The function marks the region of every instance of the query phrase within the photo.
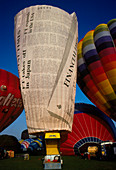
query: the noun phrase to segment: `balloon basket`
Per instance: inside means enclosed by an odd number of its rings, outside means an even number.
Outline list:
[[[44,165],[44,169],[61,169],[61,163],[45,163]]]
[[[43,159],[43,165],[44,169],[52,169],[50,170],[55,169],[53,170],[58,169],[62,169],[63,164],[63,160],[62,160],[60,155],[46,155]]]
[[[59,153],[60,144],[59,146],[60,138],[60,133],[54,132],[46,132],[45,136],[46,146],[46,155],[43,159],[43,165],[44,169],[61,169],[61,168],[63,164],[63,162]]]

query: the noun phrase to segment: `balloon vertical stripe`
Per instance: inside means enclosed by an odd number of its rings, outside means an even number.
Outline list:
[[[89,31],[85,36],[78,44],[82,43],[78,46],[79,52],[79,56],[78,60],[79,64],[78,65],[78,69],[77,82],[82,90],[93,103],[106,114],[110,116],[112,119],[116,120],[116,50],[115,46],[116,32],[116,19],[114,19],[110,21],[109,20],[108,24],[101,24],[96,27],[95,30]],[[80,63],[80,59],[81,57],[81,61]],[[80,54],[81,51],[81,56]],[[84,61],[83,63],[81,62]]]
[[[116,19],[114,19],[110,20],[107,24],[108,26],[112,37],[115,45],[116,47]]]
[[[104,98],[99,89],[95,84],[96,84],[97,78],[98,76],[98,83],[100,83],[100,81],[101,75],[105,77],[104,79],[107,79],[107,76],[104,75],[104,69],[103,71],[102,66],[99,60],[99,56],[98,55],[94,44],[93,43],[93,31],[91,31],[84,37],[83,41],[81,40],[78,45],[78,52],[79,56],[78,63],[78,71],[80,74],[80,76],[79,81],[77,77],[78,84],[80,79],[81,81],[82,79],[81,84],[82,87],[82,81],[84,82],[83,85],[85,84],[85,87],[83,89],[85,92],[93,102],[98,102],[96,103],[99,107],[100,103],[102,103],[101,109],[105,112],[105,108],[107,104],[108,109],[112,110],[111,109],[109,104],[108,104],[106,99]],[[93,62],[91,59],[91,58],[94,58]],[[93,75],[94,73],[94,77],[93,79]],[[101,74],[102,71],[103,74]],[[99,97],[99,102],[98,100]],[[80,61],[81,59],[81,63]],[[92,62],[90,62],[91,60]],[[99,75],[100,74],[100,77]]]
[[[94,38],[96,47],[98,52],[101,59],[102,64],[108,78],[111,84],[114,89],[115,92],[116,90],[115,86],[116,84],[116,67],[115,69],[113,63],[115,63],[116,65],[116,52],[112,38],[107,25],[106,24],[102,24],[98,26],[97,26],[94,33]],[[107,30],[107,37],[106,34],[106,28]],[[98,36],[98,34],[101,34],[101,36]],[[114,95],[115,97],[115,94]]]

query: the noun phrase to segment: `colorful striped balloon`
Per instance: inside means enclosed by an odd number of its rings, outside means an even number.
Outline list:
[[[42,144],[43,141],[39,138],[38,138],[34,140],[30,143],[29,147],[31,150],[32,151],[36,149],[44,147],[43,146],[43,142]]]
[[[21,144],[21,149],[27,149],[29,146],[33,141],[33,139],[29,138],[30,139],[25,139]]]
[[[116,46],[115,48],[116,40],[116,19],[114,19],[110,21],[109,20],[108,24],[101,24],[96,27],[95,30],[89,31],[81,41],[79,42],[78,47],[78,69],[77,82],[81,89],[94,104],[107,115],[113,119],[116,120]]]
[[[67,134],[67,136],[64,135],[61,139],[60,151],[62,154],[63,155],[73,155],[78,154],[78,150],[82,151],[86,151],[88,146],[95,145],[95,146],[99,144],[99,142],[106,141],[110,141],[114,142],[116,139],[115,127],[111,119],[107,116],[101,111],[96,107],[92,105],[88,104],[80,103],[75,103],[75,108],[74,117],[73,121],[72,132]]]

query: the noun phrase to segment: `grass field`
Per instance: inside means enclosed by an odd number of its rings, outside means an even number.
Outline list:
[[[64,162],[63,167],[62,169],[65,170],[116,170],[116,162],[114,161],[106,161],[88,160],[84,160],[79,157],[73,156],[64,156],[62,157]],[[0,170],[43,170],[41,158],[43,157],[41,156],[30,156],[29,160],[24,160],[24,158],[23,157],[7,158],[9,159],[0,160]]]

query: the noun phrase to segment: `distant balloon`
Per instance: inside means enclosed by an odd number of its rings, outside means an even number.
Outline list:
[[[43,140],[41,138],[31,139],[33,138],[29,138],[24,140],[19,141],[21,145],[21,149],[31,149],[31,151],[34,151],[36,149],[44,147],[43,146]]]
[[[116,121],[116,46],[116,19],[113,19],[108,22],[108,24],[101,24],[96,27],[95,30],[89,31],[81,41],[79,42],[78,47],[78,71],[77,82],[81,89],[90,100],[101,110],[107,115]]]
[[[18,116],[22,113],[23,109],[23,104],[20,89],[19,78],[14,75],[11,73],[4,70],[0,69],[0,132],[2,131],[7,127],[13,122],[17,119]]]
[[[40,138],[36,138],[38,139],[33,140],[30,144],[28,148],[32,149],[30,150],[33,151],[36,149],[44,147],[43,146],[42,140]]]
[[[97,145],[100,143],[98,142],[106,141],[110,141],[114,142],[116,139],[116,134],[115,127],[111,119],[107,116],[101,111],[96,107],[92,105],[88,104],[80,103],[76,103],[75,106],[74,119],[73,123],[72,132],[67,135],[67,138],[66,136],[62,136],[61,141],[60,150],[63,156],[64,155],[74,155],[78,153],[78,150],[82,151],[86,146],[86,151],[87,147],[88,146],[92,145]]]
[[[29,138],[30,139],[26,139],[22,141],[21,145],[21,149],[27,149],[31,143],[32,141],[33,143],[33,139]]]
[[[24,140],[29,138],[28,130],[26,129],[27,130],[23,130],[23,132],[21,134],[21,139],[23,139]]]

